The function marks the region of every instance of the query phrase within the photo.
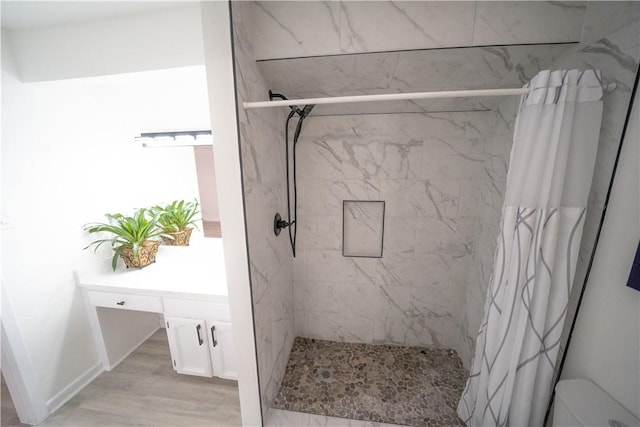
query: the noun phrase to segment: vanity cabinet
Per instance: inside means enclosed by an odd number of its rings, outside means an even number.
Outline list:
[[[210,320],[165,316],[168,337],[174,370],[181,374],[209,377],[213,376],[228,379],[237,380],[237,373],[235,365],[235,355],[232,337],[232,331],[230,322]]]
[[[158,257],[163,261],[143,269],[118,269],[113,272],[108,263],[97,263],[74,271],[77,283],[81,288],[97,350],[105,370],[111,370],[159,328],[157,313],[162,315],[168,336],[173,367],[178,373],[208,377],[217,377],[236,380],[235,356],[228,299],[222,240],[218,239],[194,239],[193,235],[191,245],[187,248],[182,247],[160,246]]]
[[[212,371],[209,342],[206,333],[207,328],[204,320],[173,317],[165,317],[166,328],[174,370],[181,374],[194,375],[208,377],[212,377]]]
[[[164,307],[165,319],[174,368],[179,373],[211,377],[212,376],[236,380],[237,376],[233,338],[227,301],[211,301],[175,298],[164,298]]]
[[[209,347],[213,371],[214,376],[227,379],[237,380],[237,373],[236,362],[232,332],[231,323],[222,321],[207,321],[207,329],[210,334]]]

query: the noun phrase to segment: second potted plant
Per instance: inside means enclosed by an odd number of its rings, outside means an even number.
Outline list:
[[[105,223],[91,223],[84,226],[85,230],[91,233],[104,232],[111,234],[109,238],[98,239],[90,243],[85,249],[95,245],[95,250],[104,243],[111,243],[114,253],[112,261],[112,269],[116,270],[118,256],[122,258],[127,268],[132,267],[142,268],[154,262],[160,242],[157,238],[164,236],[164,232],[158,225],[159,214],[153,214],[149,217],[147,209],[140,209],[131,216],[126,216],[119,213],[105,215],[109,221]]]
[[[180,246],[188,246],[193,227],[198,228],[197,224],[199,220],[196,216],[198,212],[199,203],[197,199],[192,202],[186,202],[183,200],[177,200],[163,207],[159,206],[155,206],[150,209],[151,215],[158,215],[158,225],[163,231],[165,235],[161,236],[162,240],[165,245]]]

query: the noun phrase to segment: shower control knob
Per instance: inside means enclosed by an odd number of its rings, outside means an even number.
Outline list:
[[[280,234],[281,230],[289,226],[291,224],[290,223],[282,219],[280,214],[278,213],[277,212],[274,218],[274,232],[277,237]]]

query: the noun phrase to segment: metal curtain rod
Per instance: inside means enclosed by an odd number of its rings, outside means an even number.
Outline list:
[[[307,105],[336,104],[379,101],[393,101],[419,99],[455,98],[464,97],[514,96],[526,94],[531,90],[528,88],[508,88],[506,89],[488,89],[466,90],[446,91],[403,93],[364,95],[330,97],[267,101],[243,102],[243,109]],[[603,89],[607,92],[615,91],[616,85],[615,81],[603,84]]]
[[[506,96],[521,95],[529,92],[529,88],[509,88],[507,89],[490,89],[468,90],[425,92],[366,95],[344,96],[335,97],[313,98],[290,100],[263,101],[251,102],[243,102],[244,109],[276,107],[289,106],[351,103],[377,101],[392,101],[418,99],[453,98],[463,97]]]

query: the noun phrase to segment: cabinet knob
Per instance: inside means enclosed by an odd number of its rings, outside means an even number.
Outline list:
[[[125,304],[125,301],[123,300],[124,301],[120,301],[115,304],[122,306],[126,305]]]

